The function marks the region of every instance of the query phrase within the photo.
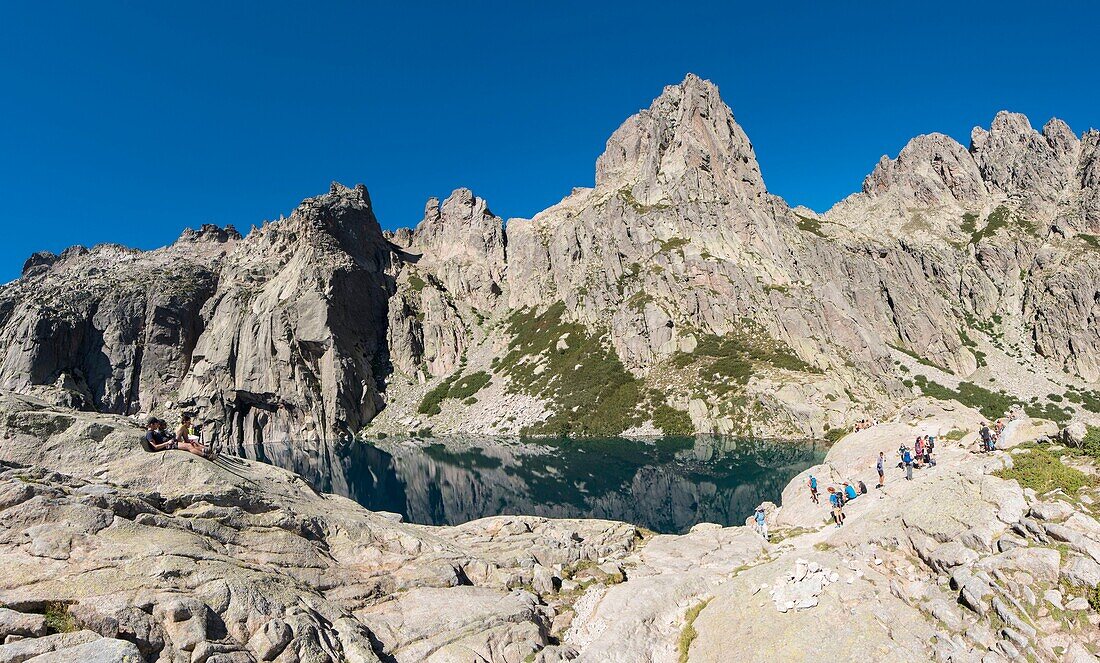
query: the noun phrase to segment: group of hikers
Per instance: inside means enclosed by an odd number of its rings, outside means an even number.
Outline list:
[[[991,428],[987,422],[983,422],[979,432],[979,440],[980,444],[979,451],[983,453],[997,450],[996,446],[1005,428],[1005,424],[1002,420],[998,419]]]
[[[869,428],[875,425],[875,420],[867,418],[859,420],[854,426],[853,429],[856,432]]]
[[[852,483],[844,480],[839,487],[829,486],[827,490],[832,511],[833,519],[836,527],[840,527],[844,520],[843,508],[846,503],[856,499],[861,495],[865,495],[868,491],[866,484],[861,480]],[[808,479],[811,500],[816,504],[820,502],[817,478],[811,474]]]
[[[937,465],[934,453],[936,446],[936,437],[929,435],[916,436],[911,447],[903,443],[897,450],[898,459],[895,466],[904,470],[906,480],[913,480],[913,470]],[[827,490],[831,507],[833,521],[838,529],[844,522],[845,518],[843,509],[847,503],[867,493],[867,488],[863,481],[850,482],[845,481],[839,486],[830,486]],[[979,431],[979,453],[994,452],[1006,426],[1002,420],[997,420],[992,427],[987,422],[983,422]],[[876,488],[881,489],[885,486],[887,460],[884,452],[879,451],[876,465],[878,480]],[[820,504],[818,479],[812,473],[807,480],[811,501],[815,504]],[[763,519],[763,511],[758,509],[755,517],[758,528],[767,539],[767,529]]]
[[[936,465],[936,461],[932,454],[936,445],[935,436],[926,435],[915,438],[912,449],[904,444],[899,447],[896,467],[905,469],[905,480],[912,480],[912,469]],[[837,528],[841,527],[845,519],[844,510],[845,504],[869,492],[866,485],[861,479],[854,482],[844,481],[838,486],[829,486],[827,490],[834,524]],[[886,479],[885,471],[888,463],[884,452],[879,451],[876,465],[878,482],[875,487],[879,489],[884,487]],[[816,477],[812,473],[808,478],[807,484],[809,489],[811,501],[816,504],[820,503],[819,485]],[[758,524],[760,513],[757,518]]]
[[[936,444],[934,436],[925,435],[917,437],[912,448],[902,444],[897,451],[900,461],[898,466],[905,468],[905,480],[912,480],[912,472],[914,468],[918,469],[928,466],[934,466],[936,462],[933,453]],[[881,451],[878,468],[880,479],[880,486],[884,484],[884,475],[882,466],[883,460],[883,455]]]
[[[148,451],[163,451],[173,449],[183,450],[211,460],[214,456],[213,448],[203,443],[199,434],[201,426],[193,423],[191,415],[184,413],[181,417],[180,424],[174,432],[167,430],[167,422],[154,416],[148,417],[146,421],[146,432],[144,441]]]

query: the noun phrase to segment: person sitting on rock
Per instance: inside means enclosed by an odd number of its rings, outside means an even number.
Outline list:
[[[147,431],[144,437],[144,445],[147,451],[160,451],[177,448],[175,440],[164,432],[161,420],[154,416],[151,416],[147,419],[146,426]]]
[[[189,414],[184,413],[181,418],[181,423],[176,432],[175,438],[179,448],[204,457],[209,459],[210,455],[206,446],[201,443],[201,438],[194,434],[192,427],[192,419]]]
[[[847,482],[843,483],[844,489],[845,500],[850,501],[855,499],[859,496],[854,486]]]

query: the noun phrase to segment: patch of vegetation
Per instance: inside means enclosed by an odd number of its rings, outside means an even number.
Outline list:
[[[701,612],[707,605],[711,599],[706,599],[691,607],[687,612],[685,616],[685,625],[681,632],[678,644],[679,658],[679,663],[687,663],[689,651],[691,645],[698,635],[693,624]]]
[[[671,206],[664,203],[658,203],[651,205],[647,205],[637,200],[629,187],[625,187],[619,190],[618,194],[621,199],[636,212],[640,214],[667,209]]]
[[[777,284],[767,284],[763,287],[765,292],[770,292],[774,291],[779,292],[783,294],[789,294],[790,290],[789,286]]]
[[[647,304],[653,302],[653,297],[644,291],[639,291],[627,300],[627,307],[632,310],[640,313],[644,310]]]
[[[969,407],[979,410],[986,418],[995,419],[1003,415],[1016,402],[1015,398],[1003,392],[995,392],[969,382],[960,382],[958,390],[954,390],[929,380],[924,376],[918,374],[915,379],[917,385],[925,395],[943,400],[955,400]]]
[[[479,371],[465,377],[459,373],[455,373],[428,392],[423,398],[418,408],[418,413],[432,416],[437,415],[441,412],[441,405],[443,400],[448,398],[460,400],[467,399],[490,383],[490,375],[483,371]]]
[[[978,218],[977,214],[971,213],[965,213],[960,226],[963,233],[973,236],[976,231],[976,225]]]
[[[1100,392],[1071,388],[1065,393],[1065,398],[1070,401],[1079,405],[1089,411],[1096,413],[1100,413]]]
[[[44,613],[45,623],[47,628],[50,633],[70,633],[78,630],[77,625],[71,613],[67,604],[62,602],[50,602],[46,607]]]
[[[827,237],[821,230],[821,224],[820,220],[814,218],[801,215],[796,215],[798,219],[797,224],[798,227],[801,231],[811,233],[820,237]]]
[[[468,398],[490,384],[490,375],[483,371],[479,371],[460,379],[453,383],[447,395],[448,398],[459,399],[463,399]]]
[[[985,226],[980,230],[971,231],[970,243],[975,245],[985,238],[993,236],[997,231],[1007,227],[1010,213],[1007,207],[1002,205],[997,207],[987,218]]]
[[[943,438],[948,441],[958,441],[962,439],[966,436],[967,432],[964,429],[953,429],[944,435]]]
[[[742,320],[736,328],[725,336],[701,335],[692,353],[678,352],[670,358],[670,364],[677,369],[692,369],[697,374],[690,380],[698,389],[698,396],[724,397],[741,390],[756,373],[757,369],[764,366],[807,373],[820,373],[817,369],[800,359],[784,343],[772,338],[757,324],[749,320]]]
[[[1077,237],[1087,244],[1091,248],[1095,250],[1100,250],[1100,236],[1083,233],[1079,233]]]
[[[682,252],[683,247],[690,243],[689,239],[677,237],[672,237],[668,239],[660,241],[660,247],[659,251],[663,253],[669,253],[673,251],[678,251]]]
[[[1073,412],[1071,408],[1060,407],[1051,403],[1044,403],[1030,405],[1026,408],[1029,414],[1052,421],[1060,425],[1066,423],[1072,418]]]
[[[835,443],[851,432],[851,429],[846,427],[841,427],[837,428],[833,428],[827,429],[824,433],[824,438],[830,442]]]
[[[419,292],[423,290],[427,285],[427,284],[422,277],[415,273],[411,273],[408,279],[408,282],[410,286],[414,291]]]
[[[1079,447],[1075,447],[1074,451],[1091,457],[1096,459],[1100,459],[1100,427],[1092,426],[1087,426],[1086,430],[1086,434]]]
[[[977,367],[982,367],[987,366],[987,355],[983,352],[974,348],[972,351],[976,359]]]
[[[684,411],[672,407],[664,403],[660,403],[653,410],[652,418],[654,425],[666,435],[690,435],[694,433],[694,428],[689,415]]]
[[[418,413],[434,416],[440,413],[441,409],[441,402],[447,397],[452,381],[460,376],[455,374],[445,380],[425,394],[418,408]]]
[[[968,311],[964,311],[963,315],[969,327],[973,329],[977,329],[996,339],[1002,337],[995,328],[1002,320],[1001,316],[995,314],[988,319],[977,319],[974,314]]]
[[[984,239],[991,237],[999,231],[1014,226],[1019,230],[1028,234],[1038,236],[1038,229],[1033,222],[1013,213],[1007,207],[1000,205],[987,218],[984,227],[980,230],[976,229],[976,216],[972,214],[965,214],[961,227],[963,231],[970,234],[969,243],[975,245]]]
[[[566,436],[586,436],[614,435],[641,422],[642,416],[639,406],[643,401],[642,384],[627,371],[617,356],[599,337],[592,335],[584,325],[564,320],[564,304],[559,301],[539,316],[519,310],[510,317],[508,330],[512,336],[508,352],[498,365],[499,370],[509,376],[511,389],[549,400],[553,411],[549,418],[524,430],[525,434],[556,434]]]
[[[1080,488],[1095,483],[1092,479],[1079,470],[1064,465],[1060,458],[1041,448],[1029,448],[1023,453],[1013,455],[1013,468],[996,471],[995,475],[1005,479],[1015,479],[1023,488],[1031,488],[1041,495],[1056,489],[1060,489],[1069,495],[1074,495]]]
[[[790,527],[792,528],[781,529],[772,533],[768,542],[775,544],[785,540],[790,539],[806,534],[816,532],[816,529],[804,527]]]

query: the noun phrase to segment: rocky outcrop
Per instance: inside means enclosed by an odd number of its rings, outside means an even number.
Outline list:
[[[369,512],[348,499],[317,492],[290,471],[230,456],[210,462],[180,451],[144,453],[136,442],[141,430],[124,417],[80,412],[0,391],[0,624],[2,660],[78,660],[135,661],[477,661],[568,660],[638,662],[725,661],[733,650],[747,660],[811,659],[982,661],[1025,658],[1056,662],[1064,652],[1087,657],[1100,646],[1099,615],[1088,599],[1100,579],[1100,527],[1088,507],[1100,497],[1092,484],[1038,495],[1004,472],[1042,449],[1023,448],[978,455],[975,427],[983,417],[973,410],[925,400],[894,419],[841,439],[812,472],[823,487],[844,481],[874,483],[874,457],[915,434],[937,434],[937,465],[918,469],[910,482],[899,468],[887,467],[887,484],[847,503],[842,528],[827,522],[828,506],[811,503],[803,474],[787,485],[780,508],[766,503],[771,541],[752,528],[699,524],[683,535],[652,535],[624,523],[501,515],[448,528],[403,524],[392,514]],[[1022,418],[1012,425],[1022,443],[1049,426]],[[1094,475],[1098,471],[1088,458],[1052,457]]]
[[[215,436],[240,448],[304,438],[318,442],[360,428],[384,406],[379,393],[388,368],[386,330],[388,300],[393,292],[394,255],[374,216],[365,186],[350,189],[334,183],[329,194],[305,201],[289,218],[252,232],[221,265],[218,291],[205,307],[205,331],[194,350],[190,369],[180,386],[180,404],[201,406],[204,417],[216,425]]]
[[[156,251],[142,252],[115,245],[101,245],[88,249],[75,246],[59,255],[37,254],[27,261],[22,278],[4,287],[0,296],[0,383],[4,388],[45,393],[67,405],[124,413],[144,411],[169,399],[192,364],[192,354],[204,327],[200,310],[217,288],[217,265],[241,237],[233,229],[203,226],[201,230],[185,232],[175,244]]]
[[[178,450],[148,455],[136,443],[141,430],[123,418],[53,408],[33,399],[0,392],[0,606],[0,632],[6,632],[0,660],[21,660],[55,650],[58,660],[86,661],[92,651],[107,661],[225,661],[334,662],[472,660],[474,653],[493,663],[520,661],[546,647],[556,610],[529,589],[537,576],[548,597],[555,594],[564,569],[621,557],[642,539],[634,526],[604,521],[558,521],[528,517],[498,517],[446,529],[402,524],[338,496],[317,493],[295,474],[267,465],[226,456],[213,463]]]

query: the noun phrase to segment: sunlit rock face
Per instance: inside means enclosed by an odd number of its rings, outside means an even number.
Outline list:
[[[620,395],[620,429],[655,430],[659,404],[688,415],[690,431],[813,438],[891,409],[917,394],[900,363],[933,367],[955,380],[971,380],[1025,399],[1033,395],[1005,365],[1017,365],[1046,380],[1091,389],[1100,376],[1100,140],[1095,130],[1080,136],[1056,119],[1035,130],[1023,115],[1001,112],[965,146],[942,134],[923,135],[872,167],[861,189],[823,214],[790,206],[767,190],[752,144],[713,83],[689,74],[616,129],[595,166],[595,187],[581,188],[532,218],[504,220],[468,188],[429,202],[416,228],[382,232],[365,187],[334,184],[327,194],[305,200],[289,217],[264,224],[242,237],[233,229],[204,226],[162,249],[144,252],[108,245],[31,256],[20,278],[0,289],[0,385],[74,407],[127,414],[197,409],[211,436],[243,454],[280,453],[275,447],[295,440],[317,450],[370,424],[390,433],[432,428],[437,433],[519,433],[576,413],[577,402],[596,405],[599,377],[582,373],[592,360],[558,367],[549,359],[589,337],[609,355],[598,359],[633,380]],[[540,331],[531,321],[551,309],[573,333],[507,365],[501,359]],[[752,336],[739,367],[716,377],[702,348]],[[427,394],[446,380],[476,373],[488,375],[483,391],[425,405]],[[588,381],[593,393],[569,402],[561,385]],[[556,372],[541,382],[533,379],[539,370]]]

